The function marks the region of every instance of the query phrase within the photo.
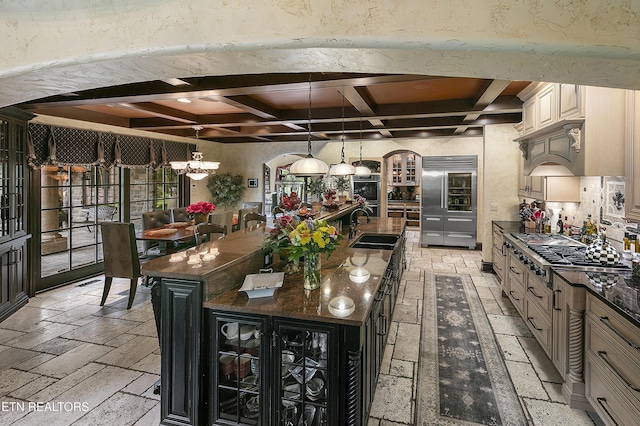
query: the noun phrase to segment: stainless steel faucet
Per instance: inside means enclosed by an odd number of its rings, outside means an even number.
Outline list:
[[[366,210],[362,208],[357,208],[350,214],[349,227],[349,234],[348,239],[354,238],[357,232],[356,226],[358,225],[358,217],[360,212],[362,212],[367,218],[367,223],[371,222],[370,221],[369,212]],[[355,214],[355,219],[354,217]]]

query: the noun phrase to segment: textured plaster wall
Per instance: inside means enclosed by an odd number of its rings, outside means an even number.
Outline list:
[[[521,154],[517,143],[510,142],[517,137],[518,133],[512,125],[493,125],[485,126],[484,139],[484,169],[483,180],[478,182],[484,189],[483,203],[481,207],[484,219],[482,256],[484,261],[492,262],[492,232],[491,221],[497,220],[501,221],[518,220],[518,209],[519,199],[517,195],[518,187],[518,163]],[[493,203],[496,209],[491,209]]]
[[[0,4],[4,25],[0,26],[3,48],[0,52],[0,106],[9,105],[50,95],[103,86],[164,78],[245,73],[331,71],[421,74],[562,82],[640,89],[640,3],[635,0],[516,1],[492,0],[410,0],[399,2],[392,0],[349,1],[345,0],[275,0],[267,2],[248,0],[27,0],[3,0]]]

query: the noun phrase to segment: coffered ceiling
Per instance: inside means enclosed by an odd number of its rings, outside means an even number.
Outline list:
[[[408,75],[316,73],[312,74],[272,74],[205,77],[163,80],[94,89],[35,100],[18,106],[30,112],[187,137],[195,137],[194,124],[203,127],[199,134],[200,139],[224,143],[279,142],[307,140],[310,115],[312,140],[339,140],[344,130],[345,139],[364,139],[447,137],[481,135],[485,124],[516,123],[521,120],[521,102],[516,95],[530,82]]]

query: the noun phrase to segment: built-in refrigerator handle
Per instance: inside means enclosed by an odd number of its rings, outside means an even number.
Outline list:
[[[447,201],[448,191],[448,174],[449,173],[445,172],[441,174],[442,178],[442,182],[443,180],[441,187],[445,189],[442,191],[441,202],[441,209],[444,209],[448,211],[448,205]]]

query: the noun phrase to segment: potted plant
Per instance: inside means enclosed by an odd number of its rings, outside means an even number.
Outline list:
[[[324,180],[322,177],[309,179],[307,183],[307,191],[312,197],[315,196],[315,200],[316,201],[312,200],[312,206],[313,210],[320,211],[322,207],[322,197],[326,189],[326,185]]]
[[[339,199],[341,202],[345,202],[349,195],[344,192],[348,192],[350,188],[350,183],[348,178],[344,177],[338,177],[336,180],[336,190],[338,191],[339,195]]]
[[[207,183],[207,187],[211,195],[211,201],[218,207],[235,207],[238,202],[242,199],[242,195],[244,191],[244,178],[240,175],[231,176],[231,173],[223,173],[225,174],[214,175],[210,177]]]

